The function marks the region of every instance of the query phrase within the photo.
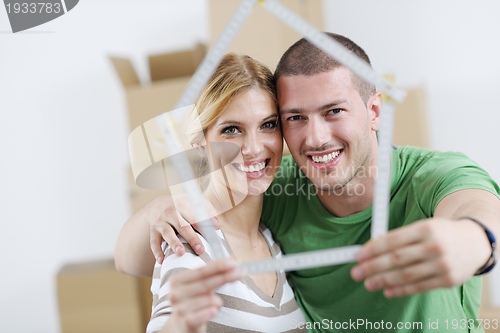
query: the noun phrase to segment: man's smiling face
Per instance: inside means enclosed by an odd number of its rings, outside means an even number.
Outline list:
[[[330,71],[309,76],[302,75],[282,76],[278,79],[277,85],[278,97],[283,134],[290,150],[297,164],[307,177],[320,189],[327,191],[342,188],[348,184],[364,182],[356,176],[361,169],[374,165],[374,151],[377,145],[375,132],[379,126],[380,95],[376,93],[370,97],[365,105],[352,81],[352,73],[342,66]]]

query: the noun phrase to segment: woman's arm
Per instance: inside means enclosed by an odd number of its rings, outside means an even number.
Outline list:
[[[176,231],[183,237],[198,254],[202,254],[205,250],[203,244],[191,226],[187,221],[196,222],[194,215],[186,196],[176,196],[174,202],[171,195],[162,195],[138,211],[126,222],[121,231],[115,246],[115,265],[117,270],[130,275],[144,277],[150,277],[154,268],[155,259],[161,264],[164,257],[161,245],[163,239],[180,256],[184,254],[184,247],[175,232]],[[215,215],[213,208],[206,199],[207,209]]]

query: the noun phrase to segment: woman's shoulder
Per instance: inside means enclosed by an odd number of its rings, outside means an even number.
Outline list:
[[[261,222],[259,225],[259,229],[261,233],[267,242],[271,251],[272,256],[275,257],[280,257],[281,255],[281,249],[279,244],[274,237],[269,229]]]

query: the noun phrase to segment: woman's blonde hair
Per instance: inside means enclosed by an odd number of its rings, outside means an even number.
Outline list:
[[[188,129],[188,134],[191,145],[201,142],[209,126],[217,119],[230,103],[233,98],[240,92],[247,89],[256,88],[261,89],[266,92],[271,96],[275,103],[277,102],[276,88],[273,75],[267,67],[250,57],[245,55],[238,55],[234,53],[230,53],[225,55],[217,69],[215,71],[206,87],[202,91],[195,104],[196,106],[193,110],[192,118],[197,118],[197,126]]]

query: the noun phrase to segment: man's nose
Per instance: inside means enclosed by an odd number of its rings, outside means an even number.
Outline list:
[[[318,148],[326,144],[331,141],[331,130],[327,123],[323,117],[311,117],[308,122],[306,132],[307,137],[306,138],[306,145],[313,148]]]

